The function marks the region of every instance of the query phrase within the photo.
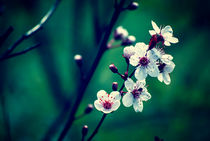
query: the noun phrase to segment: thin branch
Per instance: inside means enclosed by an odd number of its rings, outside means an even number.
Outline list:
[[[121,1],[118,6],[115,10],[113,14],[112,18],[104,36],[104,37],[100,45],[100,47],[96,57],[92,66],[86,78],[81,85],[78,93],[77,96],[75,103],[73,106],[72,110],[66,124],[65,124],[63,129],[59,137],[58,141],[62,141],[65,137],[69,129],[70,129],[75,118],[75,113],[76,113],[82,99],[85,91],[96,69],[103,54],[106,51],[107,47],[107,43],[110,35],[112,31],[112,29],[118,18],[121,12],[121,8],[122,8],[125,2],[125,0],[121,0]]]
[[[117,8],[118,4],[118,1],[116,0],[114,0],[114,8]]]
[[[88,139],[87,141],[91,141],[94,136],[96,135],[104,120],[107,115],[108,114],[103,114],[103,115],[99,123],[94,131]]]
[[[42,44],[39,43],[35,45],[33,45],[33,46],[26,49],[22,51],[8,55],[4,57],[2,57],[1,56],[0,61],[12,58],[26,53],[40,46]]]
[[[100,1],[96,0],[92,0],[92,5],[91,3],[92,7],[93,19],[93,23],[95,38],[95,42],[96,46],[98,45],[101,39],[102,35],[102,28],[101,28],[102,26],[100,24],[99,14],[98,3]]]
[[[26,39],[30,37],[43,28],[44,23],[45,24],[55,11],[59,4],[61,0],[56,0],[56,2],[54,4],[47,13],[40,21],[40,22],[24,34],[9,48],[7,50],[3,55],[3,57],[7,56],[9,54],[21,43]]]
[[[5,33],[1,36],[0,37],[0,48],[4,42],[9,36],[13,31],[15,29],[11,26],[9,26],[9,27]]]

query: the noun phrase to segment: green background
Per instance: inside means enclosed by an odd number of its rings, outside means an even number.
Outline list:
[[[148,77],[147,81],[148,89],[152,96],[152,99],[144,103],[144,109],[142,113],[136,113],[132,107],[126,109],[122,104],[116,112],[107,116],[99,132],[93,140],[98,141],[129,141],[152,141],[155,135],[167,141],[206,141],[210,139],[209,120],[210,116],[209,112],[210,106],[210,89],[209,85],[210,81],[209,44],[209,8],[210,4],[208,0],[201,1],[193,0],[143,0],[139,1],[139,8],[134,11],[127,11],[122,13],[114,28],[121,25],[128,30],[129,34],[135,36],[138,42],[142,42],[149,43],[150,36],[148,30],[152,29],[151,20],[153,20],[159,25],[171,25],[174,31],[174,36],[179,38],[179,43],[166,48],[166,52],[173,55],[176,66],[171,75],[172,83],[168,86],[160,82],[155,78]],[[23,42],[15,51],[20,51],[40,41],[42,45],[38,48],[26,54],[1,62],[0,63],[0,92],[1,96],[0,117],[0,140],[4,141],[8,139],[8,126],[13,141],[35,141],[42,140],[49,128],[57,132],[51,137],[52,141],[56,139],[66,120],[70,110],[63,110],[64,105],[68,106],[74,103],[80,81],[80,73],[73,59],[75,54],[81,54],[84,59],[83,72],[87,74],[98,50],[97,41],[100,36],[95,34],[96,25],[99,25],[100,31],[104,31],[106,26],[109,22],[113,11],[113,0],[62,0],[57,10],[48,22],[44,25],[44,29],[31,38]],[[2,12],[0,12],[0,34],[3,34],[10,25],[14,26],[14,31],[6,41],[0,51],[1,54],[19,38],[24,33],[39,22],[54,2],[54,0],[4,0],[0,2]],[[109,64],[114,63],[118,68],[120,72],[126,71],[126,64],[122,56],[123,47],[119,47],[105,52],[89,84],[82,102],[76,115],[80,115],[89,103],[93,103],[96,98],[97,91],[103,89],[111,93],[111,84],[115,81],[121,85],[123,81],[109,70]],[[89,126],[89,135],[96,126],[102,115],[102,113],[94,109],[92,113],[74,122],[74,124],[66,139],[74,141],[81,140],[81,127],[86,124]],[[52,127],[51,125],[62,112],[60,127]],[[3,117],[5,110],[8,117]]]

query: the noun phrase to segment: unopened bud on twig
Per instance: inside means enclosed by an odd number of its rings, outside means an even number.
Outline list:
[[[81,67],[82,65],[82,56],[80,54],[76,54],[74,57],[74,59],[78,66]]]
[[[117,91],[118,87],[118,83],[117,82],[113,82],[112,85],[112,89],[113,91]]]
[[[118,71],[117,67],[113,64],[111,64],[110,66],[109,64],[109,69],[114,73],[118,73]]]
[[[87,135],[88,131],[88,126],[86,125],[84,125],[82,129],[82,135],[85,136]]]
[[[136,2],[131,2],[127,8],[129,10],[136,10],[139,6],[140,5]]]
[[[88,105],[85,110],[84,113],[86,114],[90,114],[88,113],[92,112],[93,108],[93,105],[92,104],[88,104]]]

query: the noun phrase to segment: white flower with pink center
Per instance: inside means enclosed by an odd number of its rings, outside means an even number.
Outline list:
[[[100,90],[99,92],[98,90],[97,97],[99,99],[95,100],[94,105],[97,110],[101,111],[106,114],[110,113],[117,110],[119,108],[120,104],[121,95],[120,94],[118,91],[114,91],[109,94],[105,91],[104,90]]]
[[[137,66],[135,73],[135,77],[139,80],[143,80],[147,77],[148,73],[151,77],[157,77],[159,74],[158,66],[156,64],[156,58],[154,53],[151,53],[151,50],[148,51],[148,45],[147,45],[143,43],[137,43],[135,46],[135,54],[130,57],[129,61],[131,65],[136,66]],[[152,50],[153,52],[153,49]]]
[[[153,21],[151,21],[153,29],[154,30],[149,30],[149,32],[151,36],[155,36],[155,38],[153,39],[158,40],[155,42],[163,42],[166,46],[170,46],[172,42],[173,43],[178,43],[179,40],[177,39],[179,38],[173,37],[173,31],[171,27],[171,26],[168,25],[163,28],[159,28],[155,22]]]
[[[126,88],[128,92],[123,96],[122,101],[122,102],[125,107],[129,107],[133,105],[134,110],[137,112],[142,112],[143,108],[143,101],[146,101],[150,99],[151,97],[150,92],[149,94],[146,88],[145,89],[145,84],[146,84],[145,80],[140,81],[139,79],[135,84],[132,79],[128,78],[125,82],[125,84],[124,82]]]

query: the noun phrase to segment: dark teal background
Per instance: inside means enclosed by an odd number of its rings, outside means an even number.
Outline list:
[[[210,10],[210,4],[208,0],[201,1],[193,0],[189,1],[175,0],[140,0],[139,7],[136,11],[127,11],[122,14],[115,27],[121,25],[128,30],[129,34],[135,35],[137,42],[142,42],[149,43],[150,36],[148,30],[152,29],[151,20],[153,20],[159,25],[171,25],[174,31],[174,36],[179,38],[179,43],[167,47],[166,52],[173,55],[176,66],[171,75],[172,83],[168,86],[160,82],[155,78],[148,77],[147,81],[148,89],[152,96],[152,99],[144,103],[144,109],[142,113],[135,113],[133,108],[125,108],[122,104],[117,111],[112,114],[108,115],[94,141],[152,141],[155,135],[162,138],[166,141],[208,141],[210,137],[209,122],[210,98],[209,94],[210,90],[209,83],[210,83],[209,40]],[[35,43],[40,42],[43,44],[38,48],[28,53],[8,60],[0,63],[0,89],[1,99],[4,99],[5,105],[0,107],[0,140],[5,141],[8,132],[3,115],[3,107],[7,112],[12,140],[17,141],[37,141],[42,139],[51,125],[62,111],[64,104],[69,101],[72,103],[75,101],[80,76],[79,71],[73,59],[75,54],[82,54],[84,61],[83,72],[87,73],[94,59],[98,49],[96,42],[95,31],[94,16],[98,17],[100,27],[103,31],[110,20],[113,9],[113,0],[63,0],[55,13],[44,26],[44,29],[31,38],[23,42],[15,51],[19,51],[30,46]],[[9,37],[0,50],[1,54],[10,46],[24,33],[39,22],[54,2],[54,0],[4,0],[0,2],[3,11],[0,15],[0,34],[3,34],[10,25],[14,26],[14,31]],[[111,85],[113,81],[117,81],[121,85],[123,81],[108,69],[109,64],[114,63],[118,68],[120,72],[126,71],[126,64],[122,56],[123,47],[119,47],[105,52],[89,85],[86,91],[85,96],[76,115],[81,115],[87,104],[92,103],[96,100],[96,94],[101,88],[111,93]],[[93,131],[103,114],[95,109],[91,114],[75,122],[66,139],[67,140],[77,141],[81,139],[81,129],[84,124],[89,125],[89,134]],[[68,112],[64,112],[61,121],[65,122]],[[58,134],[52,137],[55,141]],[[55,128],[60,132],[61,128]]]

